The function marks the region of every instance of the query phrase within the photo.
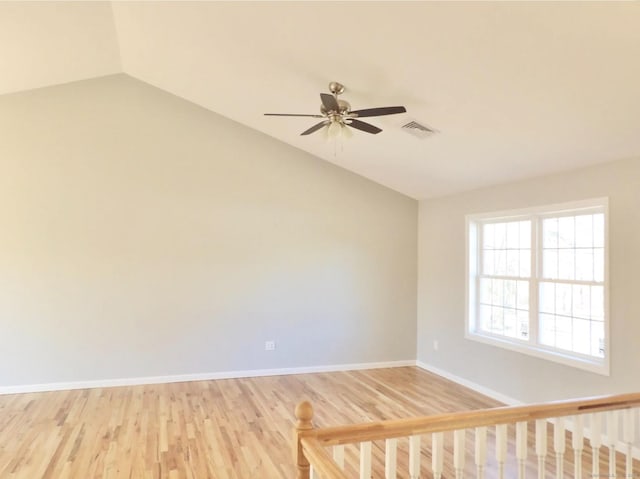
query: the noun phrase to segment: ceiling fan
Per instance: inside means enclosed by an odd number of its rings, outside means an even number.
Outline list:
[[[404,106],[383,107],[364,109],[352,111],[350,104],[346,101],[338,99],[338,95],[342,94],[345,89],[344,85],[337,82],[330,82],[329,87],[331,94],[323,93],[320,94],[321,101],[320,114],[293,114],[265,113],[265,116],[286,116],[303,117],[322,118],[323,120],[301,133],[301,135],[308,135],[326,127],[330,136],[332,131],[339,132],[347,127],[351,127],[368,133],[375,134],[379,133],[383,130],[373,125],[358,119],[358,118],[379,116],[403,113],[407,111]]]

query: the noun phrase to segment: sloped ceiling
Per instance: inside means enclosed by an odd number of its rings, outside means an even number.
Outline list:
[[[0,94],[9,93],[122,72],[118,45],[111,7],[108,2],[0,2]]]
[[[640,3],[406,2],[120,2],[108,3],[1,4],[0,10],[0,67],[13,73],[0,80],[2,93],[121,71],[415,198],[427,198],[616,159],[640,156]],[[354,109],[405,104],[409,113],[370,120],[385,131],[375,136],[357,132],[350,141],[326,142],[320,134],[300,138],[299,133],[313,124],[315,119],[263,117],[264,112],[317,113],[320,96],[332,79],[347,85],[344,96]],[[399,126],[413,118],[439,131],[424,141],[408,135]]]

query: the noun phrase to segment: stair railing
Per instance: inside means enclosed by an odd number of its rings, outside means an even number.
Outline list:
[[[524,406],[502,407],[395,420],[391,420],[324,428],[313,428],[313,406],[306,401],[299,404],[295,411],[297,421],[294,433],[294,452],[298,479],[351,479],[344,471],[345,445],[359,444],[359,479],[372,478],[372,441],[385,440],[385,479],[395,479],[397,475],[397,450],[398,438],[408,437],[409,447],[408,470],[410,479],[419,479],[421,467],[421,440],[424,435],[431,434],[431,474],[436,479],[443,478],[444,433],[453,433],[453,467],[456,479],[463,479],[466,456],[465,440],[467,429],[474,432],[474,449],[475,477],[484,479],[487,462],[487,428],[494,428],[497,477],[504,478],[508,451],[507,425],[515,425],[515,454],[518,479],[524,479],[530,442],[537,458],[537,478],[544,479],[546,474],[548,423],[553,422],[553,451],[556,465],[554,477],[560,479],[564,477],[564,461],[567,432],[571,430],[571,444],[573,451],[573,478],[640,478],[640,469],[633,457],[636,436],[637,408],[640,404],[640,393],[574,399]],[[586,438],[592,451],[591,472],[582,471],[583,454]],[[600,472],[600,449],[604,444],[609,450],[608,472]],[[622,452],[625,473],[617,475],[617,451]],[[536,440],[528,441],[529,427]]]

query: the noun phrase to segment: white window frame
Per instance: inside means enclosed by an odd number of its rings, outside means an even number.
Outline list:
[[[468,215],[466,217],[466,299],[465,338],[483,343],[596,373],[609,377],[611,352],[610,343],[609,295],[609,218],[608,197],[585,200],[520,209]],[[604,358],[597,358],[541,345],[538,341],[538,327],[539,317],[538,310],[539,298],[538,285],[542,280],[542,260],[541,231],[532,223],[532,232],[531,255],[532,261],[530,281],[529,340],[527,341],[492,334],[475,327],[478,318],[480,250],[478,231],[483,222],[492,221],[524,220],[546,216],[563,215],[579,215],[582,210],[588,211],[597,208],[601,209],[604,213],[604,280],[602,285],[604,290]]]

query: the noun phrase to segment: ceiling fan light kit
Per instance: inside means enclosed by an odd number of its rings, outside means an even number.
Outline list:
[[[265,113],[266,116],[288,116],[322,118],[323,120],[301,133],[304,136],[325,128],[328,138],[335,138],[343,133],[345,137],[351,137],[350,127],[371,134],[378,134],[383,130],[371,124],[357,119],[364,117],[371,117],[395,114],[405,113],[406,109],[402,106],[383,107],[366,109],[352,111],[350,105],[347,101],[337,98],[346,90],[343,84],[334,81],[329,84],[329,88],[330,94],[326,93],[320,93],[321,103],[320,114],[289,114]]]

